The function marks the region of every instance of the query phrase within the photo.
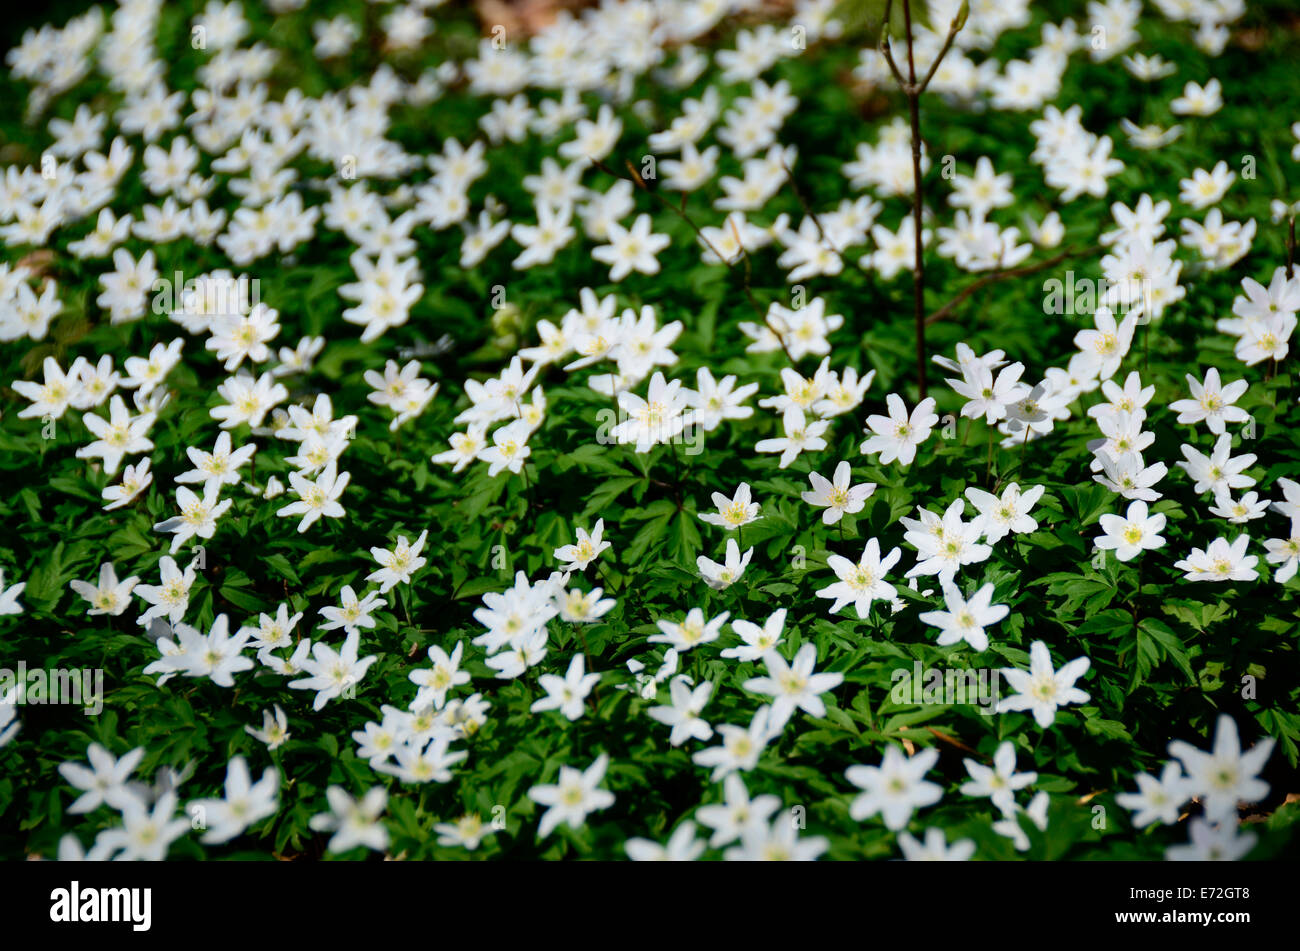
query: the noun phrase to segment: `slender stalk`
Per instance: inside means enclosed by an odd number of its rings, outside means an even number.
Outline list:
[[[1286,274],[1288,279],[1293,278],[1296,243],[1296,233],[1295,216],[1290,216],[1288,221],[1287,256]]]
[[[916,74],[911,9],[911,0],[903,0],[904,23],[907,47],[907,75],[906,80],[894,59],[887,40],[893,0],[886,0],[879,49],[907,100],[910,121],[913,173],[914,265],[913,270],[914,313],[918,386],[920,399],[924,399],[927,393],[924,294],[923,229],[923,203],[921,177],[921,138],[919,100],[951,46],[956,34],[964,25],[969,12],[968,2],[964,2],[952,22],[944,43],[922,81],[918,83]]]
[[[682,507],[681,486],[681,466],[676,439],[670,441],[674,463],[675,494],[677,499],[679,511]]]
[[[577,635],[582,645],[583,650],[583,654],[586,659],[586,668],[589,673],[591,668],[592,657],[585,638],[585,633],[581,625],[572,622],[570,626]],[[599,695],[599,683],[593,684],[592,696],[594,705],[598,705],[600,700]]]
[[[651,191],[640,177],[635,174],[630,178],[617,173],[600,160],[591,159],[594,166],[609,175],[632,182],[638,188],[650,195],[688,224],[707,248],[730,270],[735,270],[737,265],[721,253],[707,237],[700,226],[686,213],[684,206],[685,193],[683,195],[683,207],[679,207],[670,202],[656,191]],[[782,332],[772,324],[766,313],[753,295],[749,282],[749,269],[747,263],[742,290],[745,296],[759,318],[776,336],[781,347],[793,366],[797,366],[797,362],[790,353]],[[741,252],[747,261],[749,252],[741,244]]]
[[[528,516],[531,523],[535,524],[535,517],[536,499],[533,482],[527,477],[526,464],[521,465],[519,473],[523,481],[528,498]]]
[[[948,316],[961,303],[980,290],[994,283],[1013,278],[1032,274],[1048,269],[1072,257],[1091,257],[1105,250],[1103,246],[1098,245],[1076,252],[1071,248],[1038,263],[1017,268],[992,272],[969,285],[948,302],[924,319],[927,325],[938,321]]]
[[[1138,627],[1138,600],[1141,594],[1142,582],[1142,559],[1138,558],[1136,566],[1137,578],[1137,582],[1133,598],[1131,605],[1133,621],[1133,627],[1135,635]]]
[[[903,5],[907,45],[907,58],[909,85],[907,95],[910,121],[913,176],[914,267],[913,272],[915,335],[918,385],[920,399],[924,399],[927,392],[924,296],[923,232],[922,228],[921,143],[919,104],[919,92],[916,88],[916,81],[910,4],[911,0],[903,0]]]
[[[611,594],[614,594],[616,590],[614,585],[608,574],[605,571],[603,566],[598,562],[596,563],[597,571],[601,577],[605,581],[606,587]]]
[[[804,197],[795,182],[793,172],[782,158],[781,165],[787,176],[791,189],[804,212],[811,218],[817,229],[820,239],[832,250],[838,254],[841,250],[828,240],[818,217]]]
[[[1288,280],[1293,279],[1296,245],[1296,229],[1295,218],[1292,214],[1288,219],[1288,232],[1286,246],[1287,256],[1286,273]],[[1293,397],[1294,371],[1288,368],[1288,405],[1294,402]],[[1280,366],[1275,366],[1274,373],[1280,372]]]

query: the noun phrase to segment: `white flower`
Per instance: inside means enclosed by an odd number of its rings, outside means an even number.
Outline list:
[[[687,402],[680,379],[668,383],[661,372],[656,371],[652,377],[645,400],[626,390],[618,393],[619,409],[629,417],[611,429],[610,434],[620,444],[635,443],[637,453],[646,453],[655,445],[669,442],[681,433],[690,421]]]
[[[969,839],[959,839],[948,845],[943,831],[935,826],[926,830],[923,844],[905,831],[898,832],[897,842],[906,861],[968,861],[977,849],[974,841]]]
[[[724,851],[724,861],[814,861],[829,848],[829,842],[824,836],[811,836],[800,839],[794,822],[778,817],[771,824],[761,823],[748,825],[741,833],[741,843]]]
[[[826,448],[827,444],[823,437],[831,424],[825,420],[817,420],[808,424],[804,412],[796,406],[791,406],[784,411],[783,418],[784,437],[760,440],[754,447],[756,452],[780,452],[781,456],[778,466],[783,469],[787,467],[804,451],[813,451]]]
[[[909,578],[924,575],[937,575],[940,582],[953,580],[957,571],[963,566],[982,562],[992,555],[992,546],[978,542],[985,533],[986,517],[979,514],[969,523],[963,521],[962,516],[966,503],[960,496],[951,503],[941,519],[930,516],[934,521],[929,531],[922,531],[919,523],[906,518],[901,520],[910,530],[904,534],[905,540],[917,547],[919,560],[905,575]],[[923,518],[930,513],[923,511]]]
[[[1259,577],[1255,568],[1258,562],[1258,556],[1245,554],[1251,538],[1243,533],[1230,543],[1223,537],[1216,539],[1204,550],[1195,547],[1186,559],[1175,562],[1174,567],[1185,572],[1187,580],[1198,581],[1251,581]]]
[[[338,500],[350,480],[350,472],[338,473],[335,463],[330,462],[314,482],[295,472],[289,474],[290,484],[300,500],[278,510],[276,514],[283,517],[298,515],[303,516],[298,528],[299,533],[305,532],[310,525],[322,517],[340,518],[346,513]]]
[[[748,483],[743,482],[737,487],[733,498],[729,499],[721,493],[716,492],[712,493],[712,500],[718,511],[700,515],[700,520],[731,530],[753,522],[759,518],[760,505],[751,501],[751,490]]]
[[[191,829],[191,822],[188,818],[176,816],[177,794],[169,791],[160,796],[151,812],[139,797],[129,794],[120,797],[118,804],[122,814],[123,827],[106,830],[97,838],[96,847],[103,854],[112,854],[115,860],[163,861],[172,843]]]
[[[603,519],[599,519],[590,534],[582,528],[576,529],[577,543],[559,547],[554,550],[554,557],[561,562],[561,567],[564,572],[583,571],[604,551],[611,547],[611,543],[603,541]]]
[[[659,722],[671,727],[670,745],[677,747],[689,739],[708,740],[713,734],[713,728],[699,716],[711,695],[714,686],[707,680],[692,688],[687,677],[679,674],[670,681],[670,705],[654,707],[647,712],[649,716]]]
[[[720,654],[724,658],[750,662],[757,660],[781,644],[787,609],[781,608],[774,612],[766,619],[761,627],[749,621],[738,619],[732,622],[732,629],[743,640],[743,646],[724,649]]]
[[[944,581],[942,585],[947,611],[926,612],[917,616],[925,623],[940,628],[940,634],[937,642],[939,646],[947,646],[965,641],[976,651],[987,650],[988,638],[984,628],[1005,618],[1010,610],[1008,605],[991,605],[994,589],[993,583],[985,584],[967,601],[954,584]]]
[[[634,861],[696,861],[706,848],[706,843],[695,839],[695,823],[689,820],[682,823],[673,833],[666,845],[642,838],[633,838],[626,841],[624,847],[628,857]]]
[[[289,682],[288,687],[295,689],[309,689],[318,691],[312,706],[318,712],[329,700],[355,688],[370,667],[378,658],[373,655],[358,659],[360,634],[355,631],[349,634],[341,650],[337,651],[325,644],[318,642],[312,645],[312,657],[302,660],[302,670],[309,676]]]
[[[1260,499],[1258,492],[1248,492],[1235,502],[1226,490],[1220,489],[1215,496],[1215,505],[1208,508],[1210,513],[1226,519],[1233,524],[1242,524],[1264,516],[1270,505],[1269,499]]]
[[[816,646],[808,642],[802,646],[790,664],[776,650],[769,650],[763,658],[769,676],[752,678],[744,682],[743,689],[774,697],[771,716],[771,728],[778,729],[785,724],[796,708],[814,717],[824,717],[827,709],[820,696],[843,683],[843,675],[839,673],[813,673],[816,662]]]
[[[1047,812],[1051,802],[1047,792],[1043,791],[1035,795],[1028,807],[1023,809],[1013,801],[1003,811],[1003,818],[992,824],[992,830],[998,834],[1012,839],[1017,851],[1027,851],[1031,843],[1019,821],[1021,815],[1027,816],[1039,831],[1046,831],[1048,822]]]
[[[752,557],[754,549],[749,547],[742,557],[735,539],[728,538],[724,562],[720,564],[704,556],[697,556],[697,567],[702,577],[711,589],[720,590],[728,587],[742,576]]]
[[[701,767],[712,767],[711,781],[715,783],[734,772],[751,770],[755,767],[763,750],[780,730],[773,731],[770,724],[771,706],[762,706],[754,715],[748,728],[725,723],[716,728],[722,739],[722,744],[694,753],[691,760]]]
[[[961,410],[961,415],[973,419],[983,416],[987,424],[991,425],[1006,417],[1008,406],[1024,396],[1029,387],[1019,380],[1026,367],[1021,363],[1017,362],[1002,368],[995,379],[991,368],[981,363],[973,366],[963,367],[963,380],[947,379],[954,391],[967,399]]]
[[[591,812],[607,808],[614,803],[615,797],[609,791],[598,788],[609,764],[609,755],[602,753],[584,772],[566,765],[561,766],[557,784],[536,784],[528,790],[528,797],[540,805],[547,807],[538,826],[538,836],[544,838],[552,832],[559,823],[565,822],[573,829],[580,828]]]
[[[263,724],[260,730],[250,726],[245,726],[245,732],[266,745],[268,750],[273,750],[278,748],[286,742],[290,735],[287,729],[287,717],[277,703],[274,707],[274,712],[267,710],[263,710]]]
[[[1132,501],[1124,517],[1111,514],[1101,514],[1100,524],[1104,534],[1096,538],[1094,542],[1096,549],[1113,550],[1120,561],[1129,561],[1145,550],[1153,550],[1164,546],[1166,540],[1159,534],[1166,526],[1166,517],[1162,514],[1149,515],[1146,501]]]
[[[360,800],[354,800],[341,786],[330,785],[325,792],[330,811],[313,816],[308,824],[316,831],[334,831],[328,846],[330,852],[343,853],[359,845],[378,851],[386,849],[389,842],[388,832],[380,820],[388,799],[387,790],[381,786],[371,787]]]
[[[1187,794],[1202,799],[1207,819],[1213,822],[1233,820],[1239,802],[1257,802],[1269,794],[1269,784],[1258,777],[1276,744],[1274,739],[1266,736],[1248,751],[1242,752],[1236,723],[1230,715],[1219,714],[1212,751],[1207,753],[1182,740],[1170,741],[1169,754],[1181,761],[1187,773]]]
[[[460,663],[463,652],[463,642],[458,642],[450,655],[439,645],[430,646],[427,656],[434,667],[412,671],[407,677],[421,688],[412,704],[413,709],[430,705],[439,710],[445,705],[447,692],[456,687],[470,682],[472,676],[466,671],[460,670]]]
[[[850,805],[850,817],[859,822],[879,813],[887,828],[896,831],[905,827],[915,809],[931,805],[942,799],[943,791],[942,786],[923,780],[924,775],[938,760],[938,750],[926,748],[909,757],[898,747],[891,744],[886,747],[881,764],[877,766],[857,765],[848,767],[845,774],[849,781],[863,791]]]
[[[1188,82],[1185,86],[1183,94],[1170,102],[1170,111],[1177,115],[1187,115],[1208,116],[1219,110],[1223,106],[1222,89],[1219,80],[1211,78],[1203,87],[1194,82]]]
[[[831,525],[840,521],[844,514],[856,514],[864,508],[865,502],[875,490],[877,484],[868,482],[854,486],[850,484],[852,479],[851,465],[846,461],[841,461],[834,471],[832,481],[815,472],[808,473],[813,490],[801,493],[801,499],[808,504],[826,509],[822,514],[823,525]]]
[[[413,573],[423,567],[428,561],[421,554],[428,534],[426,530],[421,532],[414,545],[410,545],[405,535],[399,535],[397,544],[392,551],[377,547],[370,548],[371,555],[381,567],[367,576],[365,580],[380,583],[380,593],[386,593],[398,583],[409,584]]]
[[[890,600],[896,595],[896,588],[885,581],[886,573],[901,559],[901,548],[895,547],[881,559],[879,541],[873,537],[867,543],[859,562],[855,564],[842,556],[833,554],[828,557],[827,564],[840,580],[815,592],[816,596],[833,600],[830,613],[835,614],[852,602],[860,619],[866,620],[869,615],[870,605],[875,600]]]
[[[1117,323],[1111,309],[1105,306],[1098,306],[1094,314],[1095,329],[1080,330],[1075,336],[1074,342],[1079,351],[1086,355],[1099,380],[1108,380],[1115,375],[1124,357],[1129,352],[1137,322],[1137,312],[1130,311]]]
[[[1068,704],[1083,703],[1089,699],[1089,694],[1074,686],[1075,681],[1087,671],[1090,665],[1090,658],[1081,657],[1067,663],[1058,671],[1054,670],[1048,648],[1043,641],[1035,641],[1030,646],[1030,670],[1026,672],[1013,668],[1002,668],[1001,673],[1015,692],[1012,696],[1002,698],[998,705],[998,712],[1030,710],[1040,727],[1049,727],[1054,721],[1058,707]]]
[[[161,657],[144,669],[145,674],[162,673],[159,684],[178,673],[191,677],[207,677],[220,687],[234,687],[233,674],[255,667],[254,661],[243,654],[249,638],[248,628],[242,628],[234,634],[230,635],[227,615],[219,614],[206,635],[190,625],[182,623],[174,625],[175,640],[160,636],[157,642]]]
[[[522,472],[526,460],[531,454],[531,448],[526,444],[533,431],[525,419],[518,419],[513,422],[497,428],[492,435],[493,444],[479,451],[478,458],[489,463],[488,475],[491,479],[505,469],[517,475]]]
[[[669,236],[651,233],[651,218],[647,213],[637,216],[631,228],[627,230],[613,220],[607,224],[607,244],[594,248],[591,253],[594,259],[611,266],[610,279],[613,283],[620,281],[633,271],[649,275],[657,274],[661,268],[655,256],[670,244]]]
[[[712,642],[718,639],[722,627],[730,616],[730,612],[724,612],[710,620],[706,621],[703,611],[697,607],[690,609],[683,621],[676,622],[663,619],[655,622],[662,633],[649,636],[648,643],[664,643],[679,651],[684,651],[703,644]]]
[[[966,489],[964,494],[984,519],[985,541],[990,545],[995,544],[1009,533],[1022,534],[1037,531],[1038,522],[1028,514],[1046,490],[1044,485],[1032,486],[1022,492],[1017,482],[1009,483],[1000,498],[973,486]]]
[[[724,801],[719,804],[701,805],[696,811],[696,817],[701,824],[714,830],[708,844],[714,848],[733,842],[742,836],[745,830],[753,826],[765,826],[772,814],[781,808],[781,800],[775,795],[765,794],[750,798],[743,781],[736,773],[730,773],[723,782]]]
[[[188,810],[193,817],[199,809],[207,827],[201,841],[207,844],[224,843],[243,833],[247,828],[276,813],[278,806],[279,772],[274,768],[267,768],[258,782],[252,783],[247,764],[243,757],[237,756],[230,760],[224,787],[224,797],[202,799],[189,803]]]
[[[967,796],[989,797],[994,805],[1005,811],[1013,805],[1015,792],[1035,782],[1037,778],[1037,772],[1016,773],[1016,756],[1014,744],[1010,741],[1003,741],[994,753],[992,769],[969,758],[964,759],[965,767],[971,778],[960,787],[960,791]]]
[[[71,785],[82,792],[81,796],[67,808],[68,813],[77,814],[90,812],[106,802],[116,807],[115,803],[110,801],[127,790],[127,780],[145,754],[144,747],[134,748],[119,759],[98,743],[91,743],[87,750],[90,768],[71,762],[62,763],[58,768],[59,774]]]
[[[351,585],[346,585],[341,589],[339,606],[326,606],[320,609],[320,613],[327,621],[320,626],[322,632],[341,628],[348,634],[356,633],[361,629],[375,628],[376,622],[371,616],[372,612],[382,607],[386,606],[387,602],[379,597],[377,592],[370,591],[362,598],[358,598]]]
[[[24,609],[18,600],[18,596],[23,592],[26,586],[26,582],[19,582],[6,588],[4,582],[4,571],[0,568],[0,615],[21,614]]]
[[[1190,840],[1188,844],[1171,846],[1166,849],[1165,856],[1168,861],[1236,861],[1246,857],[1258,842],[1258,836],[1252,832],[1239,833],[1235,823],[1231,822],[1213,823],[1200,816],[1190,821],[1189,830]]]
[[[1158,820],[1167,825],[1178,821],[1181,807],[1192,795],[1187,779],[1177,759],[1166,762],[1159,780],[1145,772],[1135,775],[1139,790],[1135,793],[1118,793],[1115,798],[1118,804],[1134,812],[1132,820],[1135,827],[1140,829]]]
[[[1192,398],[1178,400],[1169,404],[1169,408],[1180,413],[1176,422],[1193,424],[1204,421],[1211,434],[1219,435],[1224,433],[1226,423],[1247,422],[1251,417],[1246,411],[1234,405],[1239,398],[1246,393],[1249,383],[1244,379],[1235,381],[1225,386],[1221,385],[1218,369],[1211,367],[1206,372],[1204,382],[1199,382],[1189,373],[1186,377]]]
[[[1195,169],[1190,178],[1180,180],[1180,199],[1195,209],[1203,209],[1215,204],[1221,199],[1236,178],[1236,174],[1228,169],[1227,162],[1219,161],[1209,173],[1203,169]]]
[[[108,504],[104,505],[104,510],[108,511],[123,507],[131,502],[153,482],[153,475],[150,470],[151,459],[145,458],[135,465],[128,465],[124,468],[121,480],[118,484],[106,486],[102,491],[102,496]]]
[[[753,416],[754,408],[742,404],[758,390],[758,383],[751,383],[736,387],[736,376],[728,375],[717,381],[707,367],[700,367],[697,372],[697,382],[696,389],[685,394],[687,401],[692,408],[695,421],[707,432],[712,432],[726,419],[745,419]]]
[[[1162,461],[1146,467],[1140,453],[1126,453],[1114,458],[1104,450],[1097,454],[1102,464],[1102,474],[1093,476],[1093,480],[1127,499],[1151,502],[1158,500],[1161,494],[1152,487],[1168,473],[1167,466]]]
[[[119,582],[113,564],[105,561],[100,567],[99,580],[97,585],[75,580],[69,583],[72,589],[90,603],[91,609],[87,612],[89,616],[99,615],[120,616],[130,604],[130,595],[140,579],[136,576],[131,576]]]
[[[1272,579],[1279,584],[1284,584],[1295,576],[1300,565],[1300,520],[1293,519],[1289,539],[1268,539],[1263,542],[1267,551],[1264,559],[1270,564],[1278,565]]]
[[[583,654],[579,653],[574,655],[564,677],[544,673],[539,678],[539,684],[548,694],[533,703],[529,709],[533,712],[541,712],[558,709],[569,721],[575,721],[583,715],[587,696],[600,679],[599,673],[585,673],[585,659]]]
[[[436,823],[433,830],[438,834],[437,844],[444,847],[462,847],[471,851],[476,850],[483,838],[493,834],[491,827],[485,825],[477,812],[462,816],[453,823]]]
[[[888,416],[872,415],[867,418],[867,426],[872,435],[861,444],[861,452],[865,454],[880,453],[879,463],[886,465],[896,460],[903,466],[909,465],[915,458],[917,447],[927,439],[939,417],[933,410],[936,404],[934,398],[926,398],[917,405],[909,416],[902,398],[896,394],[887,394]]]

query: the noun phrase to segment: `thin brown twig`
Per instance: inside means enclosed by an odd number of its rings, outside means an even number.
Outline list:
[[[949,51],[957,34],[965,25],[969,12],[969,4],[963,3],[958,14],[952,22],[944,43],[938,54],[932,63],[929,70],[916,91],[918,96],[926,91],[940,64]]]
[[[1288,217],[1288,228],[1286,244],[1287,263],[1285,272],[1288,280],[1293,279],[1296,245],[1296,227],[1294,213]],[[1292,391],[1295,375],[1294,371],[1288,366],[1288,392],[1287,396],[1288,404],[1292,402]],[[1273,362],[1273,373],[1276,377],[1280,370],[1280,361],[1275,358]],[[1274,395],[1274,404],[1276,407],[1277,394],[1275,390]]]
[[[1289,221],[1287,244],[1287,260],[1286,273],[1289,281],[1293,276],[1296,245],[1296,233],[1295,216],[1290,216]]]
[[[919,106],[919,94],[916,87],[910,0],[903,0],[907,44],[909,85],[906,91],[909,109],[913,178],[914,255],[913,271],[915,337],[919,398],[924,401],[927,391],[927,358],[925,340],[924,296],[923,211],[923,201],[921,177],[921,140]]]
[[[749,285],[751,277],[751,269],[750,258],[747,250],[744,245],[742,237],[733,217],[728,216],[727,220],[731,227],[732,233],[741,252],[745,270],[745,284]]]
[[[927,355],[925,339],[924,286],[923,203],[921,177],[921,138],[919,100],[953,43],[956,34],[965,24],[969,11],[968,1],[964,0],[951,25],[943,45],[922,82],[917,82],[910,0],[903,0],[904,23],[907,46],[907,79],[903,76],[893,58],[888,41],[892,0],[886,0],[879,49],[889,66],[908,102],[910,125],[913,178],[912,210],[914,230],[913,292],[917,375],[919,398],[925,399],[927,390]]]
[[[813,221],[817,229],[820,238],[831,250],[839,254],[840,250],[828,239],[817,215],[812,209],[795,182],[793,173],[782,157],[781,166],[787,175],[787,179],[797,200],[804,211]]]
[[[614,171],[601,161],[593,158],[592,162],[595,167],[614,177],[630,181],[644,192],[650,195],[683,220],[692,228],[702,242],[728,269],[733,270],[737,267],[736,262],[730,260],[717,249],[704,233],[702,229],[684,210],[685,196],[683,192],[683,204],[681,208],[675,206],[656,191],[649,189],[645,182],[633,171],[632,178],[627,178]],[[772,324],[766,313],[753,295],[749,282],[749,272],[747,266],[742,291],[760,319],[776,337],[783,351],[793,366],[798,366],[787,346],[782,332]],[[740,247],[742,255],[747,258],[748,254],[742,243]]]
[[[889,30],[892,7],[892,0],[886,0],[883,16],[882,30],[878,46],[879,50],[889,67],[900,87],[906,92],[909,84],[903,76],[893,58],[889,42]]]
[[[925,318],[925,324],[930,324],[938,321],[949,315],[962,302],[984,287],[1002,281],[1043,271],[1052,267],[1072,257],[1090,257],[1105,250],[1104,246],[1097,245],[1078,252],[1070,248],[1052,257],[1031,265],[992,272],[970,284],[948,302]]]

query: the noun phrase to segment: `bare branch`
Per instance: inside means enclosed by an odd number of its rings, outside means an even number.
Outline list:
[[[903,76],[893,58],[888,41],[892,0],[886,0],[881,34],[878,46],[880,52],[887,63],[899,85],[905,93],[909,91],[909,84]]]
[[[816,212],[811,209],[794,180],[793,172],[782,158],[781,166],[787,175],[787,179],[796,198],[804,211],[813,221],[817,229],[820,238],[825,244],[838,254],[842,252],[827,238]]]
[[[964,27],[970,6],[964,2],[958,14],[953,20],[944,43],[940,51],[932,63],[924,79],[920,82],[917,94],[923,94],[928,87],[940,64],[950,50],[957,34]]]
[[[1093,256],[1105,250],[1104,246],[1097,245],[1077,252],[1070,248],[1048,259],[1018,268],[992,272],[971,283],[947,303],[926,317],[924,323],[928,325],[945,318],[960,304],[982,288],[1002,281],[1043,271],[1063,262],[1072,257],[1084,258]]]
[[[640,189],[650,195],[688,224],[695,232],[703,244],[730,270],[735,270],[737,266],[736,262],[730,260],[717,249],[704,233],[702,229],[685,211],[685,196],[684,192],[681,207],[676,206],[657,191],[651,190],[633,168],[631,179],[621,175],[599,160],[591,159],[594,166],[612,177],[630,181]],[[749,282],[748,253],[742,242],[740,245],[741,253],[746,259],[746,268],[743,276],[742,291],[760,319],[776,337],[783,351],[793,366],[797,366],[797,362],[790,353],[783,334],[770,320],[766,312],[753,295]]]

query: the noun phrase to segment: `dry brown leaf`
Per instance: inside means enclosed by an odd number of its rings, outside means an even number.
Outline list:
[[[40,249],[29,253],[18,262],[18,267],[26,269],[32,277],[39,277],[45,274],[53,263],[55,255],[52,249]]]
[[[552,23],[563,9],[576,11],[586,4],[572,0],[477,0],[476,9],[485,31],[490,33],[494,26],[504,26],[507,38],[515,35],[531,36]]]

